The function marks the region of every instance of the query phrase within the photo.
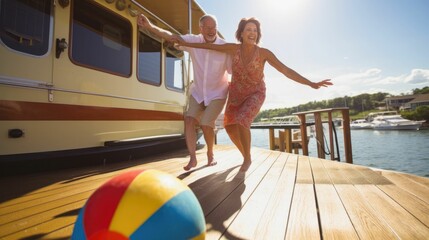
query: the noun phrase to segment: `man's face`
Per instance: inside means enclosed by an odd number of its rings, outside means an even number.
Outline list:
[[[214,20],[210,18],[206,18],[202,23],[202,26],[200,26],[200,31],[204,38],[206,42],[211,43],[212,43],[216,40],[217,34],[217,28],[216,24]]]

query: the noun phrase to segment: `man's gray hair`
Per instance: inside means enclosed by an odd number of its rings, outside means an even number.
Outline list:
[[[199,19],[199,26],[202,27],[203,25],[203,21],[208,18],[211,18],[216,24],[217,26],[217,19],[214,15],[208,14],[204,15]]]

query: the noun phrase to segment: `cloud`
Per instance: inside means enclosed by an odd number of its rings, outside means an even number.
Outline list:
[[[415,84],[428,84],[429,82],[429,70],[427,69],[413,69],[411,72],[411,74],[405,77],[405,81],[406,83]]]
[[[339,82],[339,83],[343,82],[349,84],[363,84],[363,83],[367,84],[377,82],[380,80],[382,70],[377,68],[373,68],[360,72],[354,73],[350,73],[338,76],[333,79],[334,82]]]
[[[307,86],[298,84],[281,76],[273,76],[266,78],[267,90],[266,100],[262,109],[269,109],[289,107],[295,106],[313,101],[319,101],[347,96],[355,96],[366,93],[371,94],[382,92],[388,93],[393,95],[408,94],[417,87],[421,88],[425,86],[429,86],[429,69],[412,69],[409,73],[393,76],[385,76],[385,74],[380,68],[371,68],[366,70],[357,72],[353,72],[337,76],[332,79],[334,85],[327,88],[316,90],[312,89]],[[303,74],[313,80],[318,79],[322,79],[319,75]]]

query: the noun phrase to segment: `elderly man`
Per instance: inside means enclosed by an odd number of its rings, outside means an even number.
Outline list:
[[[187,171],[197,166],[196,149],[196,138],[195,126],[200,124],[207,146],[208,167],[216,164],[213,151],[215,120],[224,108],[228,92],[228,74],[231,68],[231,62],[227,54],[221,53],[215,51],[182,47],[182,50],[189,52],[193,63],[194,80],[190,90],[189,103],[185,119],[185,128],[186,142],[190,157],[189,163],[183,169]],[[206,43],[223,44],[226,42],[217,35],[217,21],[215,17],[211,15],[205,15],[199,19],[200,34],[196,35],[192,34],[180,35],[173,34],[152,24],[142,13],[138,18],[138,25],[142,28],[147,30],[159,37],[169,41],[180,39],[183,41],[191,43]]]

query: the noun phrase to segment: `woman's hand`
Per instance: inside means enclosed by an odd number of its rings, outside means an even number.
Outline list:
[[[319,89],[321,87],[327,87],[333,85],[333,82],[332,84],[331,79],[325,79],[325,80],[318,82],[313,82],[310,86],[315,89]]]
[[[169,41],[173,43],[174,43],[175,46],[186,46],[186,42],[178,35],[174,35],[172,36],[167,40]]]

